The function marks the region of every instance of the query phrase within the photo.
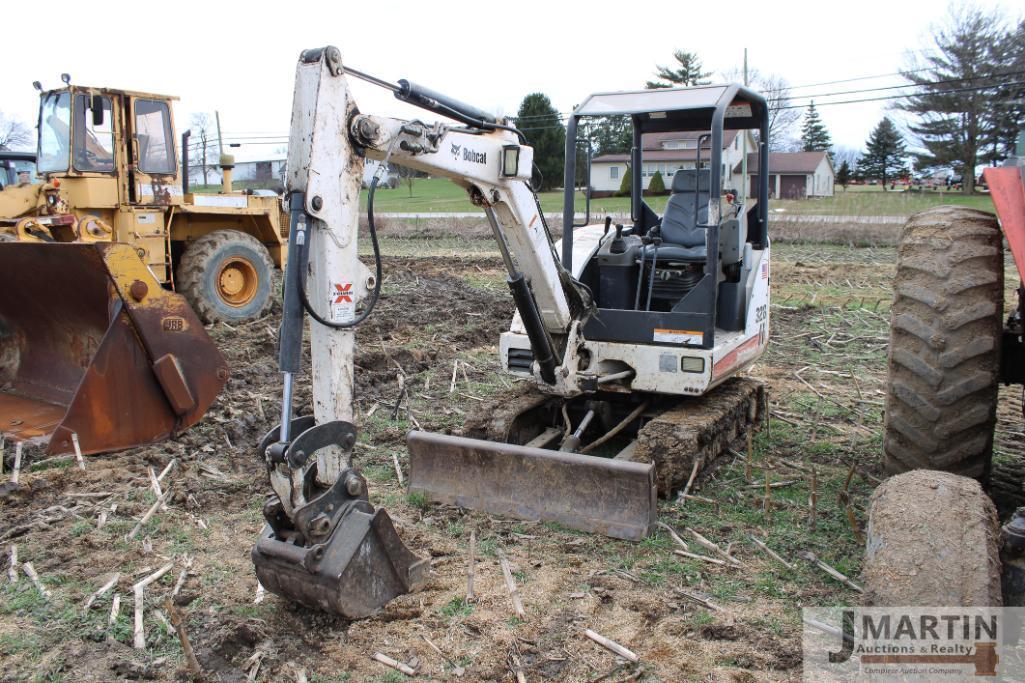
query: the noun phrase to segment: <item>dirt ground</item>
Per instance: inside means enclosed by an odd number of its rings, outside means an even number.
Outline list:
[[[739,567],[675,556],[677,546],[665,530],[639,544],[577,533],[552,525],[495,518],[408,498],[396,478],[392,455],[405,467],[404,435],[410,427],[453,431],[514,382],[498,373],[497,340],[513,312],[499,261],[486,244],[446,245],[462,256],[417,256],[416,242],[386,242],[384,296],[376,313],[359,330],[356,374],[360,435],[355,458],[370,482],[372,503],[386,507],[408,547],[432,562],[431,576],[424,590],[398,598],[378,616],[352,623],[297,607],[272,594],[259,596],[248,553],[261,527],[266,473],[254,446],[275,421],[279,408],[275,315],[232,329],[220,324],[211,331],[233,367],[228,386],[202,423],[166,444],[89,458],[85,472],[66,461],[44,463],[23,471],[21,486],[0,488],[0,547],[4,569],[11,544],[17,544],[18,560],[32,563],[50,595],[46,599],[22,573],[14,583],[0,575],[0,681],[175,680],[186,676],[180,643],[162,622],[163,602],[186,571],[176,602],[202,667],[212,681],[294,681],[399,681],[408,678],[370,659],[378,651],[415,668],[417,680],[513,681],[518,667],[529,681],[778,681],[801,679],[801,607],[852,603],[860,596],[797,555],[806,550],[858,581],[864,508],[878,476],[892,249],[784,245],[774,248],[771,349],[750,373],[769,382],[772,420],[758,436],[749,472],[739,457],[701,478],[694,492],[706,500],[660,501],[660,521],[676,529],[696,554],[708,554],[687,530],[692,528],[734,554]],[[145,590],[146,650],[132,648],[133,584],[169,562],[173,568]],[[161,484],[171,492],[166,504],[131,541],[125,537],[154,501],[147,468],[158,473],[174,462]],[[526,619],[515,617],[498,560],[499,550],[508,556],[526,608]],[[589,628],[628,647],[640,656],[640,664],[627,664],[581,635]],[[465,601],[468,541],[472,529],[477,536],[476,601]],[[117,585],[86,610],[82,603],[117,571]],[[787,569],[757,549],[752,534],[795,564]],[[410,402],[395,411],[399,373],[410,391]],[[299,385],[299,412],[309,411],[309,379]],[[1019,420],[1000,424],[1012,441],[1022,432]],[[766,512],[762,492],[766,474],[775,483]],[[817,498],[814,526],[808,507],[813,477]],[[121,600],[120,614],[108,625],[114,595]]]

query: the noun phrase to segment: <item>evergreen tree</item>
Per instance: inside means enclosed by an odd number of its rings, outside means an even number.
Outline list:
[[[816,108],[813,100],[808,107],[802,127],[801,143],[803,151],[828,151],[832,160],[830,149],[832,145],[831,137]]]
[[[563,180],[565,149],[565,130],[560,116],[548,97],[541,93],[531,93],[524,98],[519,108],[516,119],[518,128],[523,132],[534,151],[534,168],[532,178],[533,186],[543,191],[551,189],[562,184]]]
[[[885,191],[888,180],[907,172],[905,142],[893,123],[889,118],[884,117],[872,132],[866,144],[866,152],[859,162],[858,167],[859,174],[865,178],[879,178]]]
[[[617,193],[618,196],[631,196],[632,179],[631,170],[628,165],[622,178],[619,190]]]
[[[645,88],[650,89],[668,88],[682,86],[704,85],[708,83],[706,79],[711,73],[702,71],[702,64],[696,53],[677,49],[673,54],[674,59],[677,63],[678,67],[657,65],[656,70],[656,81],[646,81]]]
[[[852,172],[850,166],[847,160],[845,158],[841,163],[835,177],[836,183],[840,184],[845,191],[851,180]]]
[[[998,126],[999,112],[1002,105],[999,87],[1021,78],[1006,75],[1008,68],[1004,47],[1008,44],[1002,16],[996,9],[987,13],[971,5],[959,8],[953,5],[946,25],[936,30],[930,45],[923,52],[924,68],[914,63],[902,76],[919,87],[918,93],[899,103],[897,107],[918,116],[918,122],[909,127],[925,151],[915,156],[921,169],[951,167],[964,178],[963,190],[966,195],[974,192],[975,172],[982,147]]]
[[[587,119],[587,134],[591,141],[594,155],[629,153],[632,146],[633,137],[632,124],[630,118],[625,116],[610,116],[591,119]]]
[[[994,51],[1000,66],[1000,72],[1009,75],[999,78],[1012,83],[998,87],[994,94],[996,105],[989,113],[993,124],[990,130],[987,130],[983,144],[985,148],[985,160],[991,164],[997,164],[1014,153],[1015,145],[1019,131],[1025,128],[1025,88],[1022,84],[1020,74],[1025,73],[1025,19],[1021,19],[1016,27],[1007,32],[1001,42]]]
[[[661,195],[665,193],[666,189],[661,171],[656,171],[649,182],[648,189],[648,193],[653,196]]]

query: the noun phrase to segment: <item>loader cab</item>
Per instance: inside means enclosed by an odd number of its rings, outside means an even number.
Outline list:
[[[181,192],[176,186],[178,167],[171,110],[171,97],[138,92],[77,86],[43,92],[40,97],[37,165],[39,175],[49,179],[60,179],[69,204],[76,207],[112,211],[120,204],[168,206],[180,202]]]
[[[589,176],[587,214],[583,223],[574,223],[578,149],[581,142],[590,150],[584,132],[590,119],[617,116],[630,121],[633,142],[626,161],[631,173],[629,217],[616,216],[599,232],[594,225],[575,232],[593,244],[574,249],[574,229],[563,231],[562,264],[593,292],[598,310],[585,325],[584,336],[591,341],[683,346],[711,349],[732,336],[757,334],[761,340],[768,331],[757,329],[767,313],[748,309],[755,283],[768,274],[768,182],[766,146],[768,138],[768,113],[764,98],[742,86],[729,84],[673,89],[593,94],[576,108],[567,125],[564,225],[582,228],[590,223]],[[664,175],[668,197],[664,210],[656,212],[645,198],[645,187],[656,168]],[[744,174],[744,146],[758,165],[746,175],[757,175],[752,198],[743,191],[753,186]],[[674,156],[655,149],[651,139],[679,142],[680,154]],[[686,161],[665,164],[669,155]]]
[[[35,154],[31,152],[18,152],[6,150],[0,150],[0,190],[8,186],[15,186],[33,183],[36,174],[35,167]]]

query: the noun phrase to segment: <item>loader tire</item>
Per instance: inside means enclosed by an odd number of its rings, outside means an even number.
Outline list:
[[[989,474],[995,425],[1003,310],[1003,261],[1001,233],[994,215],[960,206],[930,209],[910,217],[904,227],[899,248],[892,306],[884,437],[884,466],[889,475],[921,468],[952,472],[985,481]]]
[[[874,491],[869,506],[866,555],[862,573],[864,585],[864,603],[869,606],[998,606],[1002,604],[999,546],[999,525],[995,508],[976,480],[944,472],[916,470],[889,478]]]
[[[189,245],[180,259],[178,267],[178,289],[187,299],[204,323],[243,321],[258,318],[268,309],[271,302],[273,265],[266,247],[251,235],[235,230],[226,229],[212,232],[198,239]]]

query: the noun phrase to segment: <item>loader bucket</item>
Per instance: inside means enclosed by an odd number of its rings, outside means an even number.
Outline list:
[[[656,493],[653,465],[613,459],[413,430],[406,439],[410,458],[410,493],[424,493],[428,500],[522,519],[555,522],[577,530],[630,540],[641,540],[651,533],[656,521]]]
[[[183,297],[165,290],[130,246],[119,244],[41,243],[12,242],[0,245],[0,432],[17,440],[42,444],[50,454],[73,452],[72,434],[76,434],[83,454],[104,452],[160,441],[198,422],[229,377],[226,362]]]

